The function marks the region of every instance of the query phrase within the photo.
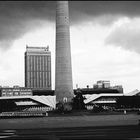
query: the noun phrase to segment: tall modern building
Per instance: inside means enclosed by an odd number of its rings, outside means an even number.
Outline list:
[[[55,64],[56,62],[55,69],[55,89],[56,101],[59,102],[63,102],[64,100],[70,103],[74,95],[73,92],[73,88],[72,73],[71,58],[70,39],[69,19],[69,14],[68,1],[57,1],[56,4],[56,51],[56,55]]]
[[[25,59],[25,87],[29,87],[35,89],[46,89],[51,90],[51,52],[50,52],[48,47],[32,47],[26,46]]]

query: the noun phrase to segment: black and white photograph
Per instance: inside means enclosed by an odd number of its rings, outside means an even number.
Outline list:
[[[70,140],[117,139],[140,140],[140,1],[110,1],[106,0],[102,1],[44,1],[0,1],[0,139],[5,140],[17,140],[21,139],[30,140]]]

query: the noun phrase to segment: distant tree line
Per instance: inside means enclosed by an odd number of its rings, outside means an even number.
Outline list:
[[[85,105],[84,100],[85,99],[82,95],[81,91],[79,90],[78,89],[75,97],[74,97],[72,101],[74,102],[72,104],[73,110],[81,110],[85,109]]]

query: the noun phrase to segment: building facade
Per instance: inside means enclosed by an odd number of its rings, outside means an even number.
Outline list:
[[[120,93],[123,93],[123,89],[122,85],[117,85],[109,88],[113,89],[117,89]]]
[[[1,96],[4,97],[19,96],[32,96],[32,90],[30,88],[15,86],[11,87],[2,87],[0,88],[1,92]]]
[[[101,81],[97,81],[97,87],[100,88],[110,88],[110,81],[99,80]]]
[[[25,87],[28,87],[34,89],[46,89],[51,90],[51,52],[50,52],[48,47],[32,47],[26,46],[25,59]]]

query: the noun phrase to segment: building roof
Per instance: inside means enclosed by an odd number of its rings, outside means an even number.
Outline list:
[[[85,105],[86,104],[92,101],[96,100],[101,97],[106,96],[110,97],[114,97],[119,96],[117,97],[125,95],[122,93],[123,94],[118,93],[120,94],[112,93],[113,94],[109,93],[102,93],[100,94],[95,94],[89,95],[85,95],[83,96],[87,99],[84,100]]]
[[[11,99],[9,100],[23,99],[30,99],[41,103],[45,105],[47,105],[53,108],[56,108],[56,96],[12,96],[8,97],[0,97],[0,100],[4,100],[9,99],[7,100]]]
[[[137,89],[128,93],[125,93],[125,96],[133,96],[138,94],[139,92],[140,94],[140,91]]]
[[[103,93],[99,94],[85,95],[84,96],[86,99],[84,101],[85,104],[89,103],[98,99],[101,97],[114,97],[127,96],[133,96],[138,94],[139,92],[140,94],[140,91],[136,89],[137,90],[135,90],[131,92],[123,94],[125,93],[117,93],[119,94],[115,93]]]

